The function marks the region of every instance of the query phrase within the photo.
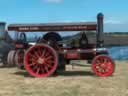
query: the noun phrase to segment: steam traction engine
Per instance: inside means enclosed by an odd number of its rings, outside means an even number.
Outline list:
[[[93,72],[97,75],[102,77],[111,76],[114,71],[115,66],[113,61],[108,55],[106,48],[104,48],[103,39],[103,14],[99,13],[97,17],[97,23],[91,22],[71,23],[53,23],[33,24],[10,24],[8,27],[8,31],[12,31],[21,32],[23,40],[22,39],[18,42],[15,43],[16,47],[15,55],[13,55],[13,60],[10,61],[14,61],[19,67],[24,67],[28,71],[30,75],[37,77],[46,77],[52,74],[56,71],[61,70],[65,70],[65,66],[67,63],[67,61],[74,60],[86,60],[91,61],[92,67]],[[77,47],[73,46],[74,43],[71,44],[71,46],[63,46],[63,44],[59,43],[62,41],[62,37],[56,32],[60,32],[58,31],[73,31],[71,32],[78,31],[82,31],[80,40],[79,41],[79,46]],[[47,32],[44,36],[37,41],[35,45],[31,45],[31,44],[25,42],[26,38],[24,31],[25,32]],[[96,35],[97,41],[96,39],[97,44],[90,44],[86,35],[83,31],[97,31]]]

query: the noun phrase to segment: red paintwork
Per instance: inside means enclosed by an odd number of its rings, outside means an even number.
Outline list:
[[[80,54],[76,53],[66,53],[65,56],[66,59],[76,59],[80,58]]]
[[[24,45],[22,44],[15,44],[15,48],[17,49],[24,48]]]
[[[87,48],[86,49],[74,48],[61,48],[58,50],[57,51],[58,53],[62,53],[65,54],[65,58],[68,59],[75,59],[86,60],[95,56],[96,54],[96,50],[93,50],[96,48],[94,44],[88,44]]]

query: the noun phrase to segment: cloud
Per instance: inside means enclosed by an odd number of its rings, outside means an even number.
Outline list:
[[[104,26],[105,32],[128,32],[128,29],[127,25],[128,27],[128,22],[123,23],[122,21],[122,23],[118,24],[120,23],[116,24],[118,23],[113,24],[115,23],[111,24],[113,23],[105,23]]]
[[[122,20],[119,19],[120,20],[116,19],[106,19],[108,20],[104,20],[104,28],[105,30],[103,31],[108,32],[128,32],[128,26],[127,28],[128,24],[128,21],[124,20],[126,21]]]
[[[127,28],[128,24],[128,21],[126,20],[125,19],[125,18],[116,17],[112,16],[107,16],[109,17],[105,17],[104,24],[104,31],[107,32],[128,32],[128,26]]]
[[[105,20],[104,23],[107,24],[120,24],[124,23],[124,22],[117,20],[113,20],[109,19],[111,20]]]
[[[64,1],[62,0],[44,0],[45,2],[52,3],[60,3]]]

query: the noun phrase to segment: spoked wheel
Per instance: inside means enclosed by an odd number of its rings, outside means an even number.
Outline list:
[[[6,65],[9,67],[15,66],[14,58],[15,56],[16,51],[15,50],[11,50],[8,54],[7,61],[8,64]]]
[[[14,60],[15,58],[15,63],[18,68],[20,69],[24,69],[24,66],[23,62],[24,58],[25,50],[17,50],[15,56]]]
[[[113,61],[109,56],[105,55],[99,55],[95,57],[92,63],[92,69],[96,75],[100,76],[101,77],[106,77],[112,75],[113,71],[114,73],[115,65]]]
[[[29,48],[25,55],[24,60],[25,67],[27,71],[28,71],[30,75],[37,77],[45,77],[49,76],[54,73],[57,67],[58,62],[57,57],[57,55],[54,49],[47,45],[43,44],[39,45],[40,44],[33,46]]]

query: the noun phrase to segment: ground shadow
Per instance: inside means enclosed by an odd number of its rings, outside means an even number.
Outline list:
[[[57,73],[61,76],[94,76],[94,74],[90,71],[65,71],[63,72],[59,72]]]
[[[20,72],[16,72],[13,74],[22,76],[26,77],[35,78],[28,73],[29,72],[22,71],[18,71]]]
[[[16,66],[10,66],[0,65],[0,68],[11,68],[9,69],[13,68],[16,68]]]
[[[50,77],[64,76],[94,76],[94,74],[90,71],[62,71],[64,72],[59,72],[55,74],[54,74],[51,76]],[[29,72],[22,71],[17,72],[13,73],[16,75],[24,76],[22,77],[35,78],[28,73]]]

